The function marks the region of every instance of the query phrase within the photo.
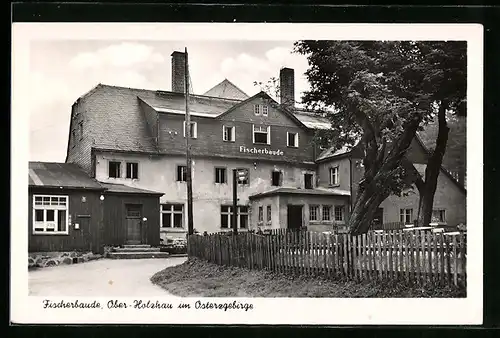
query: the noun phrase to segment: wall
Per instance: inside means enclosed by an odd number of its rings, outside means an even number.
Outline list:
[[[277,229],[281,228],[283,223],[280,220],[280,211],[279,196],[269,196],[267,197],[263,197],[251,202],[251,207],[252,211],[250,221],[251,226],[249,227],[252,229],[256,229],[260,227],[262,230],[267,229]],[[261,205],[263,208],[263,224],[258,224],[258,209]],[[271,224],[267,224],[267,207],[269,204],[271,207]]]
[[[74,250],[99,252],[102,241],[100,237],[99,227],[102,222],[102,215],[99,197],[101,192],[78,190],[63,190],[43,189],[37,188],[29,190],[28,220],[29,252],[66,251],[70,251]],[[71,223],[68,235],[45,235],[33,234],[33,194],[69,196],[69,207],[68,214],[71,215]],[[74,223],[80,224],[80,229],[75,229]],[[86,202],[82,202],[82,197],[86,197]]]
[[[303,172],[310,170],[310,165],[296,166],[259,160],[227,160],[215,158],[194,158],[193,163],[193,184],[194,228],[200,232],[220,232],[220,205],[232,205],[232,168],[249,168],[250,183],[247,187],[239,185],[238,190],[239,205],[249,205],[249,195],[272,189],[271,182],[271,171],[275,169],[283,171],[283,187],[304,187]],[[187,187],[185,182],[176,182],[177,165],[185,165],[185,156],[155,156],[126,154],[96,153],[96,178],[101,182],[119,183],[131,186],[166,193],[160,199],[160,203],[181,203],[185,205],[184,211],[186,216]],[[108,164],[110,160],[117,161],[139,161],[139,178],[135,180],[121,178],[117,179],[108,177]],[[227,171],[227,177],[228,183],[224,184],[215,183],[215,167],[225,167]],[[184,217],[185,229],[168,229],[169,234],[179,232],[184,236],[187,228],[187,218]],[[122,174],[125,174],[123,163],[122,168]],[[160,231],[167,232],[166,228]]]
[[[346,156],[332,158],[331,160],[319,163],[317,168],[318,178],[318,186],[325,187],[333,187],[330,184],[330,168],[338,166],[339,168],[339,185],[334,187],[344,190],[349,191],[350,187],[350,162],[348,156]]]
[[[191,116],[191,120],[197,123],[197,138],[191,141],[192,154],[204,154],[209,153],[215,156],[220,156],[253,159],[265,159],[295,162],[314,161],[314,152],[312,142],[313,133],[300,128],[298,124],[280,110],[276,109],[262,98],[257,97],[219,118],[210,118]],[[185,151],[185,140],[183,132],[184,115],[161,113],[159,119],[160,140],[159,147],[162,152],[171,153],[181,153]],[[253,145],[253,124],[262,124],[271,127],[271,145]],[[281,150],[284,155],[258,154],[252,154],[239,151],[242,145],[248,148],[265,149],[273,151]],[[223,125],[235,127],[235,142],[229,142],[223,141],[222,132]],[[287,147],[287,132],[299,133],[299,148]],[[256,116],[253,110],[255,104],[268,104],[269,109],[268,116]]]
[[[126,210],[126,204],[138,204],[142,205],[141,212],[141,217],[146,217],[147,221],[141,223],[142,227],[142,244],[148,244],[152,246],[157,246],[160,244],[159,217],[159,198],[154,196],[130,194],[105,193],[104,208],[104,241],[105,245],[122,245],[126,243],[127,237]]]
[[[279,206],[280,210],[279,215],[281,227],[286,228],[287,226],[287,215],[288,211],[286,207],[290,204],[295,205],[303,205],[303,218],[302,222],[303,226],[307,226],[308,230],[317,231],[331,231],[335,227],[343,226],[346,222],[349,216],[348,207],[348,196],[326,196],[302,195],[294,194],[292,195],[281,195],[279,201]],[[321,217],[321,205],[332,205],[332,212],[335,205],[345,205],[345,214],[344,216],[345,222],[333,222],[333,214],[331,222],[320,221],[311,223],[309,220],[309,205],[320,205],[320,212],[319,216]]]

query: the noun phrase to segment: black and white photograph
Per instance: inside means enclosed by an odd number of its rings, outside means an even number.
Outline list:
[[[145,24],[53,23],[13,25],[12,117],[13,153],[13,204],[11,284],[13,289],[12,313],[24,323],[74,323],[317,324],[473,324],[482,321],[482,29],[479,25],[236,24]]]

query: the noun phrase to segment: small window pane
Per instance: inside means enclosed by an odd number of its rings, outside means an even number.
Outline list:
[[[240,228],[245,229],[247,228],[248,224],[248,215],[240,215]]]
[[[63,232],[67,231],[66,230],[66,210],[58,210],[58,226],[57,230]]]
[[[44,210],[35,210],[35,222],[43,222],[44,220]]]
[[[55,211],[53,210],[46,210],[46,221],[49,222],[54,222],[55,218]]]
[[[50,197],[43,197],[43,205],[50,205]]]
[[[183,205],[181,204],[177,204],[173,205],[173,210],[176,211],[182,211],[183,209]]]
[[[229,218],[227,214],[221,214],[221,228],[228,228],[228,223],[229,225],[228,220]]]
[[[171,227],[171,214],[169,213],[162,213],[162,227]]]
[[[240,209],[240,213],[247,213],[248,211],[248,207],[246,206],[240,206],[239,209],[240,207],[239,211]]]
[[[181,228],[183,227],[182,222],[182,214],[180,214],[176,213],[175,215],[174,213],[174,227]]]

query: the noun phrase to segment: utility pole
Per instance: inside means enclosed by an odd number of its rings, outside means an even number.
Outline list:
[[[238,176],[237,169],[233,169],[233,205],[232,210],[233,208],[232,218],[231,225],[232,223],[233,233],[237,235],[237,218],[238,214],[237,201],[237,192]]]
[[[189,74],[188,57],[187,46],[185,49],[185,106],[186,110],[185,123],[186,151],[186,170],[187,192],[187,207],[188,229],[188,235],[192,235],[194,233],[193,218],[193,207],[192,184],[192,165],[190,144],[191,134],[191,122],[189,108]]]

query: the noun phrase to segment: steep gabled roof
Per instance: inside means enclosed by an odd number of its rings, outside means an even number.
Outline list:
[[[228,79],[224,79],[224,80],[203,94],[203,95],[208,96],[214,97],[231,99],[244,100],[250,97],[239,88],[230,81]]]
[[[275,106],[299,126],[307,130],[310,129],[296,117],[294,113],[287,109],[281,106],[272,98],[268,94],[261,90],[260,92],[245,100],[239,102],[223,113],[216,117],[220,118],[229,114],[233,111],[237,109],[247,103],[259,97],[269,100],[275,104]]]

